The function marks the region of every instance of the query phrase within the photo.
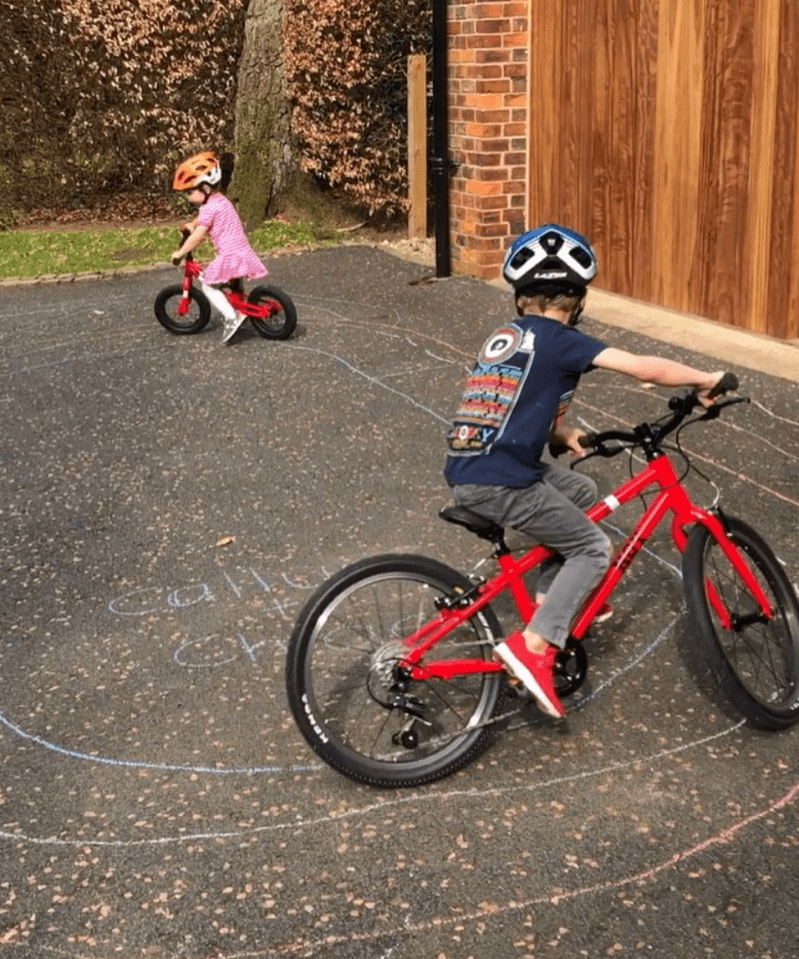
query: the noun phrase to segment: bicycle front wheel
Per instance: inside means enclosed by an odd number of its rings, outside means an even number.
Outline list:
[[[177,284],[166,287],[157,295],[154,305],[154,311],[159,323],[172,333],[180,335],[198,333],[208,324],[211,314],[210,304],[202,292],[193,288],[189,292],[188,303],[184,299],[184,293],[182,285]]]
[[[684,590],[690,620],[695,630],[695,653],[693,664],[735,710],[758,729],[783,730],[799,720],[799,600],[778,559],[758,533],[741,520],[724,517],[729,539],[748,561],[775,614],[770,620],[761,614],[759,605],[724,554],[718,542],[706,527],[698,524],[692,529],[683,561]],[[713,588],[725,612],[724,621],[709,593]]]
[[[249,303],[264,307],[264,316],[260,317],[249,316],[258,334],[265,338],[280,340],[289,338],[295,330],[297,323],[297,313],[293,302],[285,292],[274,286],[258,286],[252,290],[248,298]]]
[[[372,786],[392,788],[423,785],[444,778],[480,756],[494,738],[506,687],[504,672],[490,672],[414,682],[399,688],[395,666],[407,652],[402,640],[439,615],[435,601],[472,588],[472,583],[463,575],[437,561],[414,555],[382,555],[353,564],[323,584],[302,610],[289,641],[286,674],[288,700],[294,717],[306,741],[327,764],[350,778]],[[435,659],[491,658],[494,643],[499,640],[501,627],[488,607],[445,636],[430,652]]]

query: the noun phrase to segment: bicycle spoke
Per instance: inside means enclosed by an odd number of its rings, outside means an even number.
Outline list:
[[[778,560],[756,531],[740,520],[726,516],[727,537],[724,544],[738,550],[750,573],[749,586],[708,528],[696,527],[691,534],[684,564],[684,582],[689,611],[695,625],[700,675],[703,669],[721,695],[756,726],[766,729],[783,729],[799,718],[799,605],[795,593]]]
[[[424,574],[388,571],[355,579],[349,588],[337,592],[314,619],[303,660],[302,683],[306,692],[295,715],[315,717],[311,729],[325,737],[325,750],[346,757],[347,766],[372,764],[381,776],[388,775],[385,766],[409,768],[402,780],[439,778],[439,770],[461,762],[461,756],[485,747],[483,732],[496,713],[504,677],[500,671],[460,673],[450,679],[424,678],[424,656],[413,676],[400,665],[411,652],[405,640],[439,617],[436,600],[449,589]],[[445,633],[429,652],[435,660],[489,660],[495,639],[484,617]]]

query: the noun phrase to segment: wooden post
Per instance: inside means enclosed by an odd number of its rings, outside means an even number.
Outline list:
[[[426,56],[422,54],[408,56],[408,175],[409,187],[408,234],[409,238],[425,238],[427,234],[427,101]]]

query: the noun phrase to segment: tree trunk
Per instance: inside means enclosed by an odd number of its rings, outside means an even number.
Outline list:
[[[235,112],[235,140],[236,162],[230,193],[246,225],[255,226],[274,213],[278,197],[286,189],[293,164],[290,140],[290,112],[282,61],[283,0],[250,0],[246,21],[244,42],[238,75],[238,88]]]

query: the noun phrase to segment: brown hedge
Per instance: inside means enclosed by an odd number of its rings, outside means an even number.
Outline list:
[[[285,0],[285,71],[292,104],[292,129],[303,168],[344,193],[350,200],[372,212],[395,213],[407,208],[407,104],[406,79],[408,54],[429,50],[431,13],[430,0],[296,0]]]
[[[177,157],[196,148],[224,149],[232,140],[236,70],[243,40],[246,0],[198,0],[179,5],[165,0],[40,0],[30,4],[21,0],[0,0],[0,21],[4,26],[4,54],[0,75],[0,92],[3,108],[0,123],[0,201],[8,210],[89,205],[121,192],[150,193],[167,189],[170,172]]]
[[[0,61],[0,229],[19,212],[39,208],[93,208],[111,196],[167,193],[175,160],[193,150],[209,148],[223,152],[232,147],[237,70],[243,44],[247,0],[192,0],[191,5],[163,0],[51,0],[0,0],[5,52]],[[392,214],[406,205],[406,65],[408,53],[429,48],[430,0],[285,0],[284,67],[292,105],[292,132],[302,166],[367,210]]]

